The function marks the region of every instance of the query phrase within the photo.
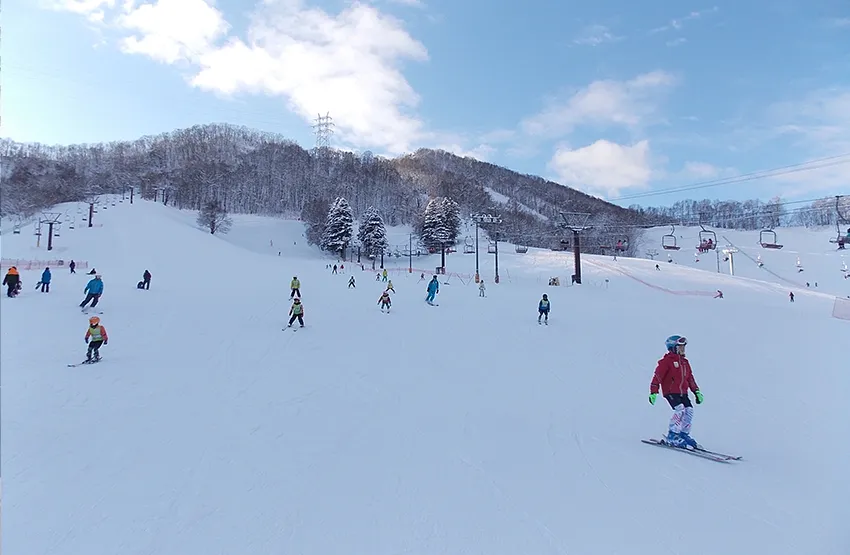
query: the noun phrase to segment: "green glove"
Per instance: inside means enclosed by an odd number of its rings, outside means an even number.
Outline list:
[[[704,401],[704,397],[702,393],[699,390],[695,392],[696,399],[696,403],[699,404],[700,404]]]
[[[656,403],[657,395],[659,394],[655,393],[651,393],[649,396],[649,401],[651,405],[654,405]]]

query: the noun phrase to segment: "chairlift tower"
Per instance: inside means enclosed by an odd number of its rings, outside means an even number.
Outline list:
[[[729,246],[722,250],[723,254],[727,256],[728,258],[730,270],[730,275],[734,276],[734,254],[739,252],[737,248]]]
[[[47,250],[49,251],[53,249],[54,227],[61,223],[62,215],[61,213],[43,213],[41,218],[39,220],[39,232],[41,225],[44,224],[48,225],[48,241]],[[38,234],[37,246],[40,246],[41,233],[40,232]]]
[[[474,279],[476,284],[480,282],[479,265],[479,246],[478,233],[479,225],[483,223],[492,224],[501,224],[503,219],[499,216],[495,216],[487,214],[472,214],[471,219],[476,223],[475,246],[475,275]],[[495,241],[495,283],[499,284],[498,259],[498,232],[496,232],[494,237]]]
[[[560,226],[573,232],[573,246],[575,265],[575,272],[572,277],[572,281],[577,284],[581,284],[581,259],[580,255],[581,247],[580,236],[581,232],[592,229],[592,226],[588,226],[587,223],[590,217],[590,213],[570,212],[561,212],[560,214],[565,223]]]

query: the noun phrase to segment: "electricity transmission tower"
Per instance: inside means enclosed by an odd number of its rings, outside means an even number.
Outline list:
[[[316,142],[315,149],[330,148],[330,142],[333,131],[334,124],[328,111],[325,116],[318,114],[313,127],[316,137]]]
[[[573,247],[575,264],[575,272],[572,277],[572,283],[581,284],[581,262],[580,253],[581,249],[580,232],[588,230],[593,227],[586,224],[590,217],[590,213],[568,212],[561,212],[560,214],[565,223],[560,226],[573,232]]]

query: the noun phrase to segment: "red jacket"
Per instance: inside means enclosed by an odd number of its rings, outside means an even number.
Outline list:
[[[660,385],[663,395],[672,394],[687,394],[689,389],[694,392],[699,389],[693,376],[691,367],[686,357],[669,351],[663,358],[659,360],[650,387],[650,393],[658,393]]]

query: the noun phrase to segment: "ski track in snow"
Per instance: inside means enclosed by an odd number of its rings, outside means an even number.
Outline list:
[[[24,293],[17,299],[1,298],[4,550],[37,555],[94,553],[246,555],[269,553],[455,554],[747,554],[846,554],[849,487],[843,449],[828,458],[808,448],[850,436],[846,409],[811,390],[811,370],[834,391],[850,390],[850,378],[842,368],[848,323],[831,318],[832,296],[850,287],[839,271],[844,257],[823,245],[818,232],[783,231],[784,251],[757,253],[745,233],[723,232],[747,253],[736,262],[741,278],[717,274],[711,255],[695,263],[686,247],[697,233],[685,228],[675,265],[635,259],[585,256],[584,286],[546,287],[552,275],[568,285],[573,255],[530,248],[526,255],[500,249],[501,284],[493,283],[493,255],[480,255],[488,296],[482,300],[472,279],[474,255],[451,254],[438,296],[439,312],[423,303],[425,283],[407,272],[407,259],[386,259],[396,290],[391,314],[381,314],[376,301],[385,284],[350,263],[345,274],[333,275],[324,266],[336,261],[303,244],[302,223],[236,215],[232,234],[215,238],[193,227],[194,215],[140,200],[96,215],[104,227],[63,232],[56,245],[62,257],[86,260],[105,276],[102,317],[111,337],[102,364],[67,368],[84,357],[85,318],[77,309],[87,277],[56,267],[49,295],[31,290],[41,268],[24,271]],[[646,391],[665,337],[676,332],[689,337],[688,353],[707,401],[696,408],[693,434],[713,450],[745,456],[731,466],[647,448],[638,440],[662,434],[671,413],[665,401],[649,406]],[[758,281],[770,275],[749,261],[758,254],[783,282],[800,256],[816,289],[795,289],[797,303],[788,303],[788,284]],[[288,332],[289,279],[300,276],[307,329]],[[25,235],[2,235],[4,258],[48,258]],[[549,326],[538,326],[536,304],[544,291],[553,299]],[[150,292],[134,289],[146,267],[154,274]],[[407,229],[389,230],[391,244],[407,244]],[[46,348],[32,349],[32,329],[47,340]],[[434,268],[440,257],[423,257],[413,267]],[[817,356],[813,358],[808,337],[818,337]],[[358,277],[358,289],[346,287],[351,273]],[[726,299],[710,298],[719,287]]]

